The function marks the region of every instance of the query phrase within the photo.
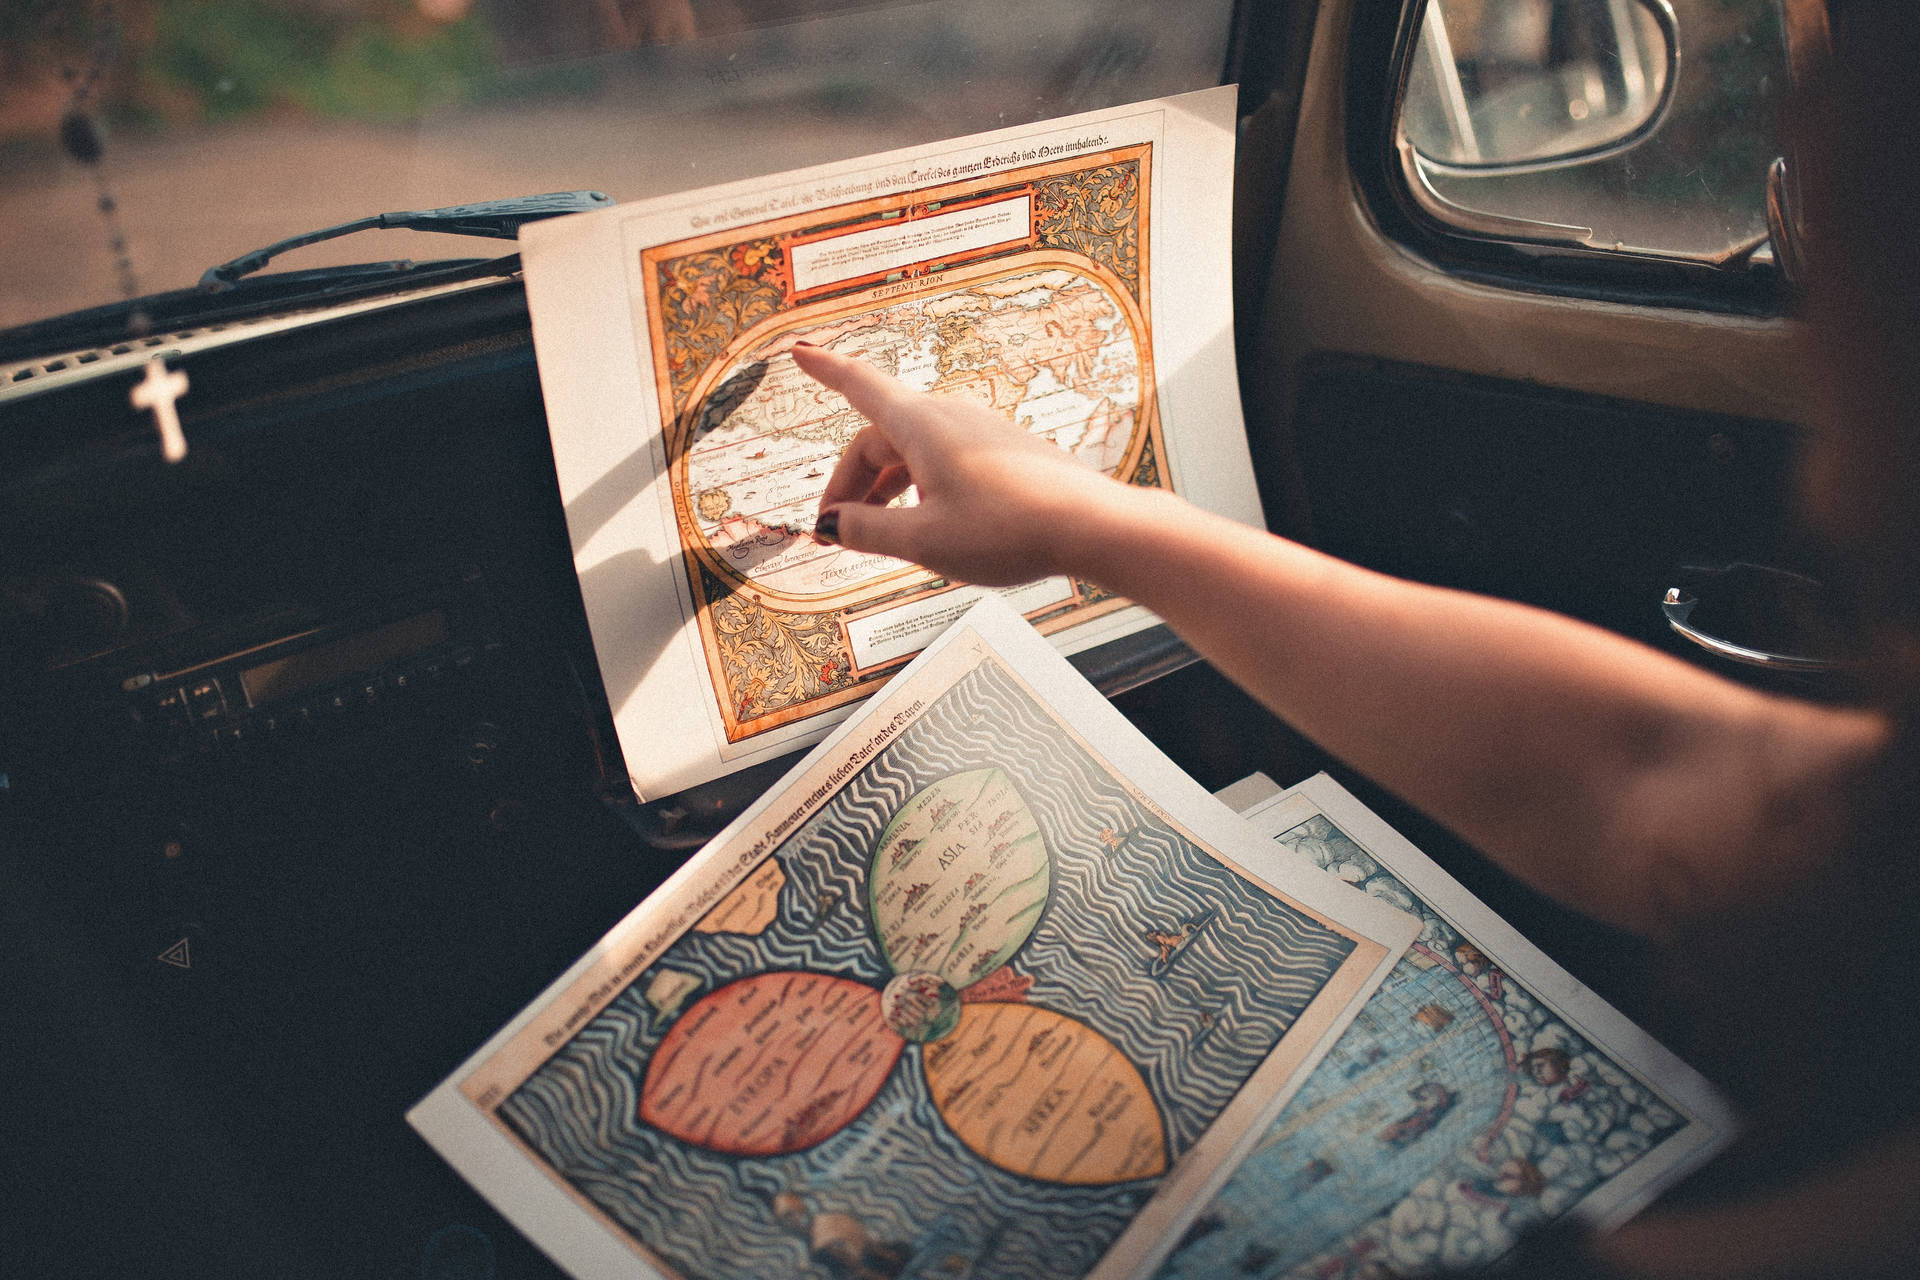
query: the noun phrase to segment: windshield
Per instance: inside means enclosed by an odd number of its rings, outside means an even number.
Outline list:
[[[804,0],[7,0],[0,23],[0,211],[10,258],[0,285],[0,329],[152,292],[191,287],[206,268],[285,237],[390,210],[422,209],[553,191],[595,189],[624,201],[1218,84],[1233,32],[1231,0],[1181,5],[1177,23],[1158,0],[938,0],[934,3]],[[275,261],[272,271],[381,260],[489,257],[512,250],[508,243],[385,230],[304,248]]]

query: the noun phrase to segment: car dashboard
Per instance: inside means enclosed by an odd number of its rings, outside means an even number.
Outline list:
[[[634,798],[593,654],[558,494],[523,289],[513,273],[374,306],[357,304],[162,342],[18,381],[0,407],[0,537],[9,548],[0,631],[0,857],[5,863],[5,988],[17,1031],[5,1064],[8,1144],[29,1196],[5,1229],[7,1254],[32,1274],[415,1275],[442,1258],[487,1257],[499,1276],[554,1272],[405,1126],[403,1114],[786,768],[781,759],[649,804]],[[1075,658],[1081,669],[1210,786],[1253,770],[1308,772],[1312,753],[1159,628]],[[187,376],[177,407],[187,456],[166,463],[152,413],[132,402],[150,350]]]
[[[617,773],[601,753],[604,719],[553,483],[523,300],[508,281],[189,350],[177,362],[189,381],[178,408],[189,451],[177,466],[162,462],[151,418],[129,403],[135,371],[72,380],[6,407],[7,705],[3,733],[11,1004],[24,1012],[8,1068],[12,1146],[36,1194],[9,1253],[36,1274],[375,1274],[416,1261],[435,1232],[476,1216],[432,1201],[459,1192],[405,1132],[400,1113],[675,864],[602,803]],[[508,1248],[510,1236],[485,1221],[470,1228]],[[484,997],[448,1000],[453,984]]]

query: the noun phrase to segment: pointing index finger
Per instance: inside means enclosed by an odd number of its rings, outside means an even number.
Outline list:
[[[898,404],[905,391],[899,383],[863,361],[838,354],[808,343],[799,343],[791,350],[795,361],[802,371],[843,396],[853,408],[871,421],[884,423],[890,432],[899,416]]]
[[[792,349],[795,362],[803,372],[844,397],[868,421],[845,450],[823,492],[820,505],[822,510],[846,501],[869,501],[884,472],[902,470],[907,464],[896,434],[903,416],[898,403],[903,391],[898,383],[862,361],[830,352],[813,344],[799,343]]]

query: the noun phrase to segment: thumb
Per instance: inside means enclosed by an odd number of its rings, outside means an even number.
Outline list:
[[[853,550],[918,562],[916,551],[925,514],[916,507],[893,507],[852,502],[833,506],[816,519],[815,538]]]

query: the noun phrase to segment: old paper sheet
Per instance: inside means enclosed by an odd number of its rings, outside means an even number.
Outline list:
[[[1131,483],[1172,488],[1199,504],[1255,525],[1262,521],[1241,422],[1232,352],[1228,257],[1234,94],[1224,88],[546,222],[522,230],[528,296],[560,487],[596,650],[635,791],[651,799],[815,741],[985,592],[937,579],[915,566],[813,541],[814,508],[840,453],[865,420],[797,370],[789,353],[802,340],[863,357],[921,389],[985,401],[1091,466]],[[1085,583],[1056,577],[1000,593],[1069,654],[1152,624],[1152,616]]]
[[[975,1280],[1135,1276],[1160,1257],[1402,954],[1418,926],[1411,916],[1346,886],[1259,836],[1163,758],[1005,603],[990,598],[976,608],[409,1114],[412,1122],[463,1175],[574,1276],[752,1277],[815,1274],[863,1257],[874,1275],[967,1275]]]
[[[1272,1280],[1347,1280],[1475,1267],[1501,1256],[1524,1229],[1571,1212],[1605,1226],[1621,1221],[1726,1145],[1735,1133],[1731,1112],[1706,1082],[1544,955],[1324,773],[1282,794],[1260,774],[1226,790],[1253,823],[1281,845],[1367,892],[1422,917],[1422,934],[1326,1059],[1191,1228],[1159,1275],[1160,1280],[1215,1280],[1226,1273]]]

